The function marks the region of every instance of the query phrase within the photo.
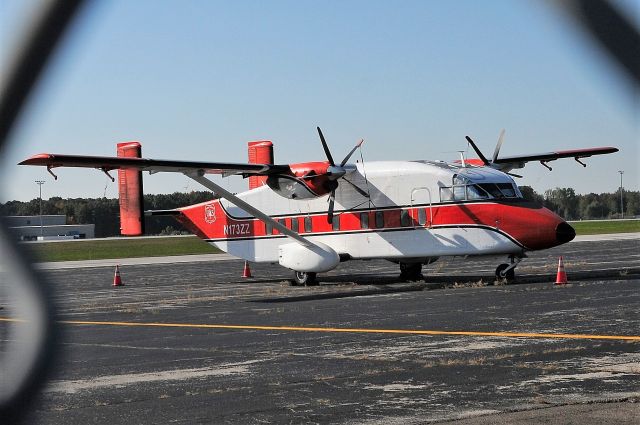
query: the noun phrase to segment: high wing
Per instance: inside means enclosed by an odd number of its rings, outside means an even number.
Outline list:
[[[199,162],[149,159],[143,158],[123,157],[90,156],[55,154],[43,154],[35,155],[19,163],[19,165],[45,166],[50,173],[52,168],[59,167],[69,167],[92,168],[101,170],[111,177],[107,172],[118,169],[129,169],[153,172],[172,172],[181,173],[197,181],[232,203],[263,221],[268,222],[282,233],[309,249],[317,249],[316,245],[305,239],[295,232],[240,199],[223,188],[204,177],[205,174],[240,175],[266,175],[290,172],[290,167],[286,165],[227,163]]]
[[[43,153],[35,155],[19,163],[21,165],[46,166],[49,171],[53,168],[60,167],[70,167],[93,168],[106,172],[117,169],[133,169],[152,172],[176,172],[183,173],[202,170],[205,174],[240,175],[244,176],[253,175],[267,175],[291,172],[288,165],[253,164],[235,163],[205,162],[148,159],[142,158],[93,156],[54,154]]]
[[[464,136],[468,142],[480,158],[479,160],[474,159],[466,161],[474,165],[483,166],[487,166],[507,173],[513,169],[519,168],[523,168],[527,162],[538,161],[549,170],[553,169],[546,163],[563,158],[573,158],[585,168],[586,164],[580,161],[580,159],[598,155],[608,154],[618,152],[620,149],[613,147],[601,147],[556,151],[538,154],[519,155],[519,156],[498,157],[501,146],[503,142],[504,132],[504,128],[499,137],[493,156],[490,160],[483,154],[473,140],[468,136]],[[517,177],[521,176],[513,175]]]
[[[492,163],[496,164],[501,171],[508,171],[515,168],[522,168],[527,162],[538,161],[548,168],[551,168],[545,163],[563,158],[573,158],[582,165],[587,166],[579,160],[596,155],[600,155],[618,152],[618,149],[614,147],[599,147],[597,148],[592,148],[568,150],[558,151],[539,154],[535,154],[516,156],[512,156],[497,158]]]

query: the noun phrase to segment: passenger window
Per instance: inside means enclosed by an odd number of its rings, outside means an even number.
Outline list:
[[[335,232],[336,231],[340,230],[340,215],[334,215],[332,219],[332,228]]]
[[[304,219],[304,231],[307,233],[311,233],[312,231],[312,220],[310,216],[306,216]]]
[[[400,215],[401,222],[401,226],[406,227],[410,225],[411,223],[411,218],[408,210],[401,210],[401,217]]]
[[[299,226],[299,222],[297,217],[292,217],[291,220],[291,230],[292,230],[297,233],[298,231]]]
[[[360,214],[360,224],[362,229],[368,229],[369,227],[369,216],[368,212],[365,212]]]
[[[280,224],[285,227],[287,227],[286,219],[282,218],[277,219],[275,220]],[[280,233],[276,228],[275,230],[279,233]]]
[[[426,223],[426,209],[422,208],[418,209],[418,223],[421,225],[425,225]]]
[[[376,211],[375,216],[375,222],[376,228],[384,228],[384,212],[382,211]]]
[[[265,232],[267,235],[271,235],[273,232],[273,228],[272,223],[268,222],[266,222],[265,225]]]

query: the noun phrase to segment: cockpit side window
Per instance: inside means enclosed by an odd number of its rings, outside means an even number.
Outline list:
[[[480,183],[474,184],[469,178],[455,174],[452,179],[453,186],[449,187],[440,187],[440,201],[445,202],[471,200],[479,200],[492,198],[496,199],[509,198],[521,198],[522,196],[516,186],[511,183]]]
[[[451,187],[440,187],[440,196],[441,202],[472,200],[486,199],[490,198],[488,193],[477,185],[471,184],[469,180],[463,178],[468,184],[457,184]],[[458,179],[458,182],[463,181]],[[496,187],[496,191],[499,193]]]
[[[463,185],[458,185],[453,187],[453,190],[454,200],[465,200],[465,186]]]
[[[441,202],[448,202],[453,200],[453,196],[452,189],[451,187],[441,187],[440,190],[440,198]]]
[[[489,198],[489,195],[482,189],[476,185],[468,185],[467,188],[467,199],[472,200],[485,199]]]

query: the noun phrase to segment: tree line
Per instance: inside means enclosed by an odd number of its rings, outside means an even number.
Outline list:
[[[567,220],[620,218],[620,190],[611,193],[577,195],[573,188],[558,188],[547,190],[541,195],[528,186],[521,186],[520,190],[526,199],[540,203]],[[53,214],[64,214],[67,218],[67,224],[95,224],[95,237],[118,236],[120,231],[118,199],[99,198],[95,199],[52,197],[42,201],[42,213],[46,215]],[[144,195],[144,210],[158,210],[171,209],[208,201],[214,199],[214,195],[207,191],[194,191],[187,193]],[[146,233],[152,235],[184,233],[186,229],[171,217],[155,216],[145,218]],[[10,201],[0,205],[0,216],[25,215],[40,215],[40,203],[38,198],[29,201]],[[640,191],[625,191],[623,192],[624,214],[626,218],[640,215]]]
[[[541,194],[537,193],[530,186],[520,186],[520,190],[525,198],[542,204],[566,220],[613,219],[622,218],[621,209],[621,198],[620,189],[614,192],[597,194],[593,193],[585,194],[576,194],[573,188],[560,188],[550,189]],[[623,190],[622,197],[625,219],[640,215],[640,191],[631,191]]]
[[[118,199],[100,198],[70,198],[52,197],[46,200],[42,199],[42,214],[47,215],[64,214],[67,218],[67,224],[95,224],[95,237],[102,237],[120,236],[119,205]],[[144,210],[158,210],[171,209],[212,200],[214,196],[211,192],[203,191],[194,191],[189,193],[178,192],[171,194],[144,195]],[[177,234],[186,232],[182,225],[170,216],[145,217],[145,230],[148,235]],[[40,202],[37,198],[27,202],[17,201],[10,201],[0,205],[0,216],[13,216],[36,215],[40,214]]]

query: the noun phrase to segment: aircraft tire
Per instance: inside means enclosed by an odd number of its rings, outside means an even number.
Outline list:
[[[294,271],[294,277],[292,281],[293,286],[318,286],[317,275],[315,272],[302,272]]]
[[[419,281],[424,279],[424,278],[421,272],[422,268],[422,263],[406,263],[400,262],[400,281]]]
[[[510,264],[504,263],[502,264],[501,264],[497,267],[495,272],[496,280],[502,280],[506,278],[507,282],[512,282],[515,278],[515,268],[510,270],[504,274],[504,270],[508,268]]]

